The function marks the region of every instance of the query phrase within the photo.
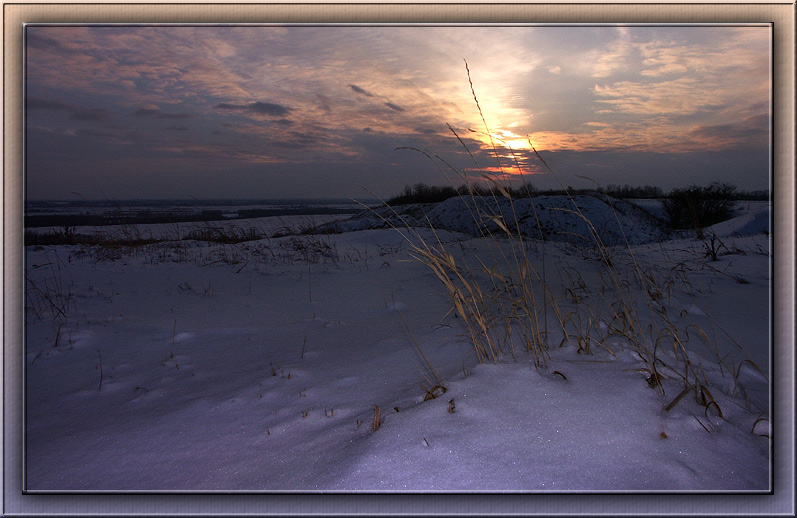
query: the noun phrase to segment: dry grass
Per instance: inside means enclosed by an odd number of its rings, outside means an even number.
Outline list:
[[[701,362],[690,351],[690,341],[698,341],[714,352],[721,369],[731,372],[738,391],[744,391],[738,381],[741,364],[734,369],[723,361],[715,340],[710,339],[705,330],[688,320],[673,293],[679,288],[694,292],[689,277],[689,270],[682,262],[661,272],[661,267],[641,264],[624,233],[624,246],[608,247],[602,239],[601,233],[584,213],[575,199],[529,140],[531,151],[546,170],[558,180],[570,203],[570,208],[556,209],[574,216],[584,223],[588,233],[575,248],[587,250],[595,259],[586,266],[600,281],[591,285],[584,281],[584,261],[576,268],[567,264],[556,264],[554,271],[562,282],[563,294],[556,294],[548,281],[546,243],[536,208],[532,205],[541,241],[529,242],[517,218],[512,190],[508,184],[485,172],[480,177],[489,189],[473,188],[459,194],[479,228],[486,253],[468,256],[444,243],[432,226],[433,239],[425,239],[395,211],[390,215],[405,226],[395,225],[382,215],[383,220],[406,237],[412,255],[436,275],[453,305],[449,313],[458,315],[480,362],[499,362],[506,354],[515,357],[517,349],[530,353],[537,367],[548,368],[550,344],[555,333],[561,336],[560,346],[571,344],[582,354],[592,354],[594,346],[615,355],[612,344],[631,350],[642,364],[640,368],[649,386],[665,397],[665,380],[676,380],[681,390],[664,408],[669,411],[690,394],[708,415],[723,417],[723,412],[713,395],[709,380]],[[454,183],[463,181],[469,187],[471,179],[437,155],[415,148],[402,148],[422,153]],[[503,171],[500,153],[481,110],[468,68],[469,84],[499,169]],[[480,171],[485,171],[455,129],[449,125],[449,129]],[[707,256],[714,261],[723,243],[712,239],[706,246]],[[622,232],[623,226],[609,196],[605,200]],[[521,164],[512,150],[513,167],[522,172]],[[501,210],[500,199],[508,200],[510,213]],[[753,362],[746,360],[757,372],[764,373]],[[435,387],[443,386],[435,376]],[[567,379],[558,370],[553,373]]]
[[[37,319],[41,319],[49,315],[52,320],[62,322],[66,320],[70,311],[74,308],[74,296],[72,292],[72,281],[62,260],[54,253],[45,252],[46,263],[30,265],[31,270],[41,270],[45,272],[37,274],[35,280],[30,272],[26,271],[26,309]]]
[[[25,244],[38,251],[47,246],[68,244],[74,247],[70,252],[70,257],[85,258],[100,262],[115,261],[130,258],[142,258],[151,264],[178,262],[191,262],[206,266],[221,264],[234,265],[237,274],[251,264],[271,265],[361,263],[368,263],[368,256],[354,251],[340,252],[329,235],[312,234],[314,228],[308,220],[290,227],[284,223],[270,238],[264,230],[253,226],[246,229],[208,224],[185,231],[176,226],[169,230],[163,230],[157,234],[129,225],[99,230],[86,234],[70,231],[67,242],[63,231],[27,231]],[[29,282],[30,294],[34,295],[39,287]],[[43,294],[48,290],[41,286]]]

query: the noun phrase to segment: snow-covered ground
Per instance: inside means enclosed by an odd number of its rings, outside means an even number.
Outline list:
[[[120,240],[183,240],[194,236],[211,235],[221,233],[234,236],[252,234],[268,237],[277,234],[300,233],[306,229],[345,218],[343,215],[290,215],[280,216],[213,221],[162,223],[139,225],[116,225],[76,226],[71,229],[76,234],[94,237],[107,241]],[[45,235],[63,231],[63,227],[35,227],[27,230],[28,234]]]
[[[652,297],[677,328],[704,389],[676,399],[685,387],[676,374],[681,357],[671,339],[651,339],[658,347],[663,389],[651,388],[645,362],[622,336],[604,334],[586,352],[565,339],[548,309],[548,356],[542,366],[519,346],[496,363],[478,363],[473,345],[435,273],[411,257],[404,235],[391,228],[369,228],[354,219],[341,225],[350,231],[335,234],[295,235],[231,244],[176,240],[134,248],[74,246],[29,247],[26,251],[25,486],[30,491],[378,491],[383,492],[536,491],[768,491],[770,487],[770,260],[769,207],[757,205],[706,232],[718,236],[716,262],[706,251],[710,243],[686,235],[664,240],[646,220],[620,219],[631,246],[613,250],[613,269],[624,277],[634,263],[654,278],[662,293],[654,296],[628,281],[627,288],[644,327],[657,321],[643,303]],[[600,308],[606,290],[605,267],[589,249],[568,241],[530,242],[527,253],[535,267],[547,264],[545,279],[563,312],[597,335],[608,330],[610,315]],[[455,228],[416,231],[429,242],[441,241],[461,265],[487,261],[495,244]],[[437,223],[466,224],[437,206]],[[435,389],[430,364],[446,389]]]

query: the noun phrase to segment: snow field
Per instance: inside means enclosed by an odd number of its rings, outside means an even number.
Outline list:
[[[433,272],[409,256],[407,242],[394,230],[363,230],[323,236],[295,236],[227,245],[196,241],[157,243],[108,255],[95,247],[61,246],[26,250],[29,301],[26,319],[26,485],[29,490],[433,491],[757,491],[769,488],[769,424],[768,238],[762,234],[742,235],[737,229],[749,227],[749,217],[723,229],[724,248],[716,262],[707,260],[703,242],[687,239],[634,246],[635,258],[659,279],[668,313],[680,330],[689,328],[688,355],[717,405],[701,406],[690,393],[666,410],[684,386],[674,371],[683,359],[670,344],[660,346],[664,396],[646,384],[645,362],[621,336],[611,336],[584,355],[548,321],[549,357],[540,368],[519,345],[496,364],[480,364],[459,318],[447,316],[452,304]],[[570,244],[546,245],[547,282],[567,314],[600,307],[601,274],[590,252]],[[421,230],[424,240],[439,239],[464,262],[486,252],[485,242],[457,232]],[[415,343],[445,382],[446,392],[424,402],[430,372]],[[607,314],[598,312],[594,330],[608,329]],[[373,431],[374,404],[382,411],[380,430]],[[585,288],[574,300],[575,277],[577,272]],[[617,264],[624,264],[626,250],[618,250]]]

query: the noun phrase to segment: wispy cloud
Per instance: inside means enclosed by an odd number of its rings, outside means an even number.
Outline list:
[[[215,108],[223,110],[238,111],[274,116],[284,116],[291,112],[290,108],[275,103],[261,102],[253,102],[248,104],[240,104],[222,103],[215,106]]]
[[[81,121],[97,122],[106,120],[108,116],[107,110],[103,108],[90,108],[77,106],[67,103],[61,101],[44,99],[34,96],[26,98],[26,108],[30,111],[44,110],[61,111],[68,113],[70,119]]]
[[[769,147],[769,140],[770,118],[769,114],[759,114],[742,120],[724,124],[710,125],[696,124],[690,127],[687,135],[689,139],[704,146],[713,144],[714,148],[749,147]]]
[[[630,58],[637,49],[634,44],[626,40],[620,40],[610,44],[607,48],[596,49],[593,54],[594,59],[591,62],[592,71],[591,76],[595,78],[602,78],[610,76],[628,67]]]
[[[374,97],[374,94],[371,93],[358,86],[353,84],[349,84],[348,86],[355,92],[359,94],[363,95],[367,97]]]
[[[187,113],[176,113],[164,112],[155,106],[154,108],[140,108],[134,111],[133,114],[138,117],[151,117],[164,120],[180,120],[192,118],[192,115]]]
[[[726,101],[721,91],[704,89],[700,81],[689,76],[677,79],[653,83],[623,81],[609,85],[596,85],[594,91],[598,99],[595,101],[606,108],[600,109],[596,113],[625,113],[651,115],[660,114],[668,114],[687,115],[714,107],[722,106]]]

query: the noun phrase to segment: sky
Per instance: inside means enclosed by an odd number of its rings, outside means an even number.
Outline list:
[[[467,182],[530,182],[539,189],[609,185],[656,186],[664,189],[726,181],[745,191],[770,188],[771,28],[765,25],[729,26],[245,26],[28,26],[25,30],[25,182],[27,199],[350,198],[390,197],[413,183],[457,186]]]

